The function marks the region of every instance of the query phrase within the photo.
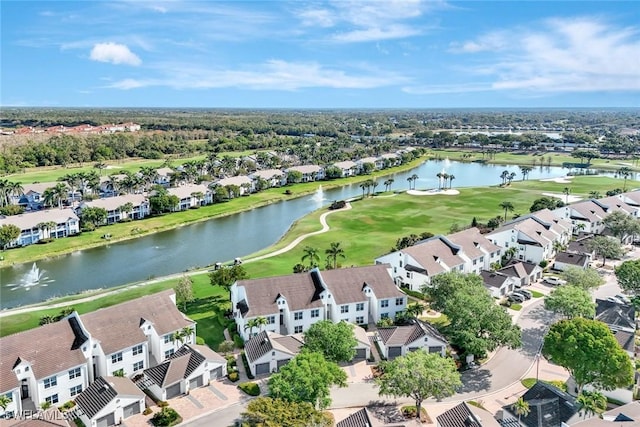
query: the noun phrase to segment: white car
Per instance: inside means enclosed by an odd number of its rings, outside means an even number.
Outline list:
[[[543,279],[543,282],[556,286],[566,284],[566,280],[564,280],[556,276],[548,276]]]
[[[626,304],[630,304],[631,303],[631,299],[626,295],[622,294],[616,294],[615,297],[616,298]]]

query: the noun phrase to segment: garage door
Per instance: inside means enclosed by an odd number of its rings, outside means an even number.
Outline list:
[[[356,354],[355,358],[358,359],[365,359],[366,357],[366,349],[362,348],[364,349],[356,349]]]
[[[166,398],[169,399],[177,396],[181,394],[180,386],[180,382],[167,388],[166,393]]]
[[[408,350],[409,352],[413,352],[418,350],[421,348],[417,347],[412,347],[408,348]]]
[[[210,379],[212,380],[223,377],[222,376],[222,366],[210,371]]]
[[[388,358],[391,359],[395,358],[396,357],[401,356],[402,352],[402,348],[400,347],[389,347],[388,354]]]
[[[203,384],[202,376],[199,376],[199,377],[192,379],[189,383],[189,387],[190,389],[194,389],[202,386]]]
[[[287,364],[290,360],[291,359],[287,359],[283,360],[278,360],[277,363],[277,367],[278,371],[279,371],[281,367]]]
[[[123,416],[125,419],[136,414],[140,413],[140,405],[138,401],[134,403],[124,407],[123,410]]]
[[[96,427],[106,427],[115,425],[115,413],[111,413],[107,415],[98,419],[96,423]]]
[[[268,363],[263,363],[261,364],[257,364],[256,367],[256,375],[265,374],[271,373],[270,372],[270,364]]]

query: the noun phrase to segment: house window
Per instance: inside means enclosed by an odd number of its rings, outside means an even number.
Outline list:
[[[59,394],[54,394],[54,395],[46,397],[45,400],[47,403],[51,404],[55,404],[59,402],[58,395]]]
[[[168,343],[172,342],[173,338],[172,334],[168,334],[164,336],[164,342],[165,344]]]
[[[164,354],[165,358],[171,357],[170,356],[174,353],[174,349],[170,349],[166,351],[165,352]]]
[[[401,267],[403,267],[403,262],[401,259],[399,262],[399,267],[403,268]]]
[[[364,318],[363,316],[359,316],[357,317],[356,318],[356,323],[359,324],[364,324]]]
[[[397,267],[393,267],[393,272],[396,273],[397,273]]]
[[[404,298],[400,297],[401,298],[396,298],[395,304],[396,306],[403,305],[404,303]]]
[[[477,265],[477,259],[474,259],[473,261],[473,265]]]
[[[116,363],[122,361],[123,359],[122,352],[118,352],[120,353],[113,354],[111,357],[111,361],[112,363]]]
[[[78,386],[71,387],[70,390],[70,396],[72,397],[82,392],[82,385],[76,385]]]
[[[69,379],[73,379],[81,376],[81,368],[79,367],[68,371]]]
[[[356,311],[364,311],[364,303],[357,303],[356,306]]]
[[[384,308],[384,307],[388,307],[389,305],[389,300],[383,300],[380,302],[380,306]]]
[[[142,360],[133,364],[133,370],[134,372],[140,370],[144,369],[144,361]]]
[[[132,352],[134,356],[140,354],[142,354],[143,350],[143,345],[138,345],[134,347],[133,348]]]
[[[301,311],[299,311],[294,313],[294,320],[302,320],[303,318],[303,312]]]
[[[299,325],[294,327],[294,333],[302,333],[303,331],[303,326],[301,325]]]
[[[54,376],[52,377],[51,377],[44,379],[43,384],[44,382],[44,387],[45,389],[56,386],[57,384],[57,378],[58,377]]]
[[[318,318],[319,316],[319,309],[315,309],[311,310],[311,318]]]
[[[268,323],[269,324],[274,324],[275,322],[275,316],[269,316],[267,317]]]
[[[340,307],[341,311],[342,314],[350,312],[349,311],[349,306],[347,305],[343,305]]]
[[[381,319],[385,319],[389,317],[389,313],[382,313],[381,315]]]
[[[411,278],[411,272],[406,271],[408,272],[406,272],[406,277],[409,278]]]

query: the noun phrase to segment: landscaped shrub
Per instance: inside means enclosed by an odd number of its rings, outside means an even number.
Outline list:
[[[174,409],[167,407],[163,407],[162,410],[154,414],[155,415],[151,418],[151,422],[154,426],[163,427],[170,427],[180,423],[182,420],[178,413]]]
[[[76,404],[74,401],[70,400],[59,407],[60,411],[64,412],[74,407]]]
[[[346,203],[344,200],[340,200],[338,201],[334,201],[329,207],[330,210],[341,209],[345,207]]]
[[[73,423],[78,427],[86,427],[86,426],[83,421],[79,418],[77,418],[73,420]]]
[[[546,260],[542,260],[541,262],[540,260],[539,266],[544,269],[548,265],[548,261]]]
[[[250,370],[249,364],[244,351],[241,352],[242,359],[246,374],[247,374],[248,378],[253,379],[255,378],[252,374]]]
[[[152,413],[153,412],[151,408],[147,407],[147,409],[146,407],[142,413],[144,414],[142,415],[148,415]]]
[[[157,405],[162,408],[170,406],[168,405],[170,404],[166,401],[159,401],[158,400]]]
[[[401,408],[401,412],[406,418],[410,418],[412,419],[417,417],[417,410],[416,406],[410,405],[412,406],[404,406]],[[427,413],[426,409],[423,407],[421,407],[421,411],[420,418],[422,422],[431,423],[431,420]]]
[[[239,376],[238,372],[234,371],[235,372],[230,372],[228,375],[228,379],[233,382],[235,382],[239,380]]]
[[[238,348],[244,348],[244,341],[240,335],[234,332],[232,337],[233,339],[234,345]]]
[[[202,337],[196,336],[196,344],[199,345],[205,345],[205,341]]]
[[[240,384],[238,386],[242,391],[251,396],[256,396],[260,395],[260,388],[258,384],[253,382],[248,382]]]
[[[402,289],[402,291],[408,295],[409,295],[420,300],[428,301],[428,296],[420,292],[411,290],[412,289]]]

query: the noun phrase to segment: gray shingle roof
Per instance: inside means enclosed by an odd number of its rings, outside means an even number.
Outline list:
[[[156,366],[145,370],[144,374],[152,380],[158,385],[163,388],[174,384],[183,379],[187,379],[200,365],[207,360],[204,356],[187,345],[185,345],[176,352],[171,355],[167,360]]]
[[[436,417],[437,421],[439,427],[500,427],[500,425],[488,411],[469,404],[465,402],[463,402],[448,410]]]
[[[371,288],[378,299],[394,298],[405,296],[397,288],[390,275],[386,265],[380,264],[378,265],[337,269],[324,271],[320,273],[323,280],[331,292],[336,304],[346,304],[366,301],[367,299],[363,291],[363,285],[367,285]]]
[[[144,397],[144,393],[128,378],[110,377],[99,377],[75,398],[75,402],[89,418],[93,417],[119,395]]]
[[[378,333],[385,345],[390,346],[407,345],[424,336],[431,336],[445,343],[448,342],[434,327],[427,323],[416,319],[412,325],[385,327],[378,328]]]
[[[530,412],[528,415],[521,418],[522,423],[528,427],[537,427],[540,425],[547,427],[560,427],[561,423],[569,421],[578,411],[579,408],[574,397],[547,383],[539,381],[521,397],[529,404]],[[510,411],[510,406],[504,408]],[[538,423],[540,419],[542,424]]]
[[[558,262],[575,266],[584,267],[588,259],[587,255],[580,253],[563,252],[565,251],[556,253],[555,261]]]
[[[371,427],[371,420],[366,410],[366,408],[362,408],[336,424],[336,427]]]
[[[493,272],[484,270],[479,274],[482,278],[485,285],[492,287],[499,288],[503,286],[505,282],[509,280],[510,276],[503,273],[497,272]]]
[[[605,300],[596,299],[596,319],[608,325],[612,329],[635,331],[635,307],[631,304],[620,304]]]
[[[245,343],[245,352],[247,359],[251,362],[256,360],[273,350],[277,350],[281,352],[290,354],[293,358],[299,351],[303,344],[302,340],[295,336],[285,336],[269,331],[262,331]]]

